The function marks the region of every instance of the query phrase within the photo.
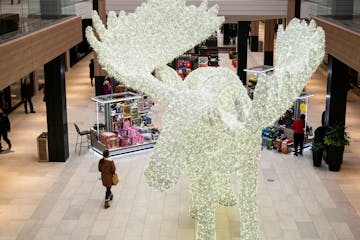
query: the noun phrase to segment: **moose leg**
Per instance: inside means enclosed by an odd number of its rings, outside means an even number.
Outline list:
[[[196,180],[192,180],[190,183],[191,198],[190,205],[189,213],[192,218],[197,219],[198,217],[198,213],[201,202],[200,197],[201,197],[199,193],[197,192],[198,186],[198,184]]]
[[[240,224],[240,240],[260,240],[260,233],[258,223],[256,196],[257,182],[258,170],[257,159],[251,159],[254,161],[248,161],[244,167],[237,172],[238,177],[239,193],[239,202]]]
[[[215,223],[215,211],[217,204],[218,199],[218,195],[216,191],[219,184],[218,180],[214,175],[210,173],[206,174],[198,180],[196,186],[198,188],[192,190],[196,197],[194,202],[192,202],[193,206],[197,211],[197,219],[198,221],[196,231],[196,240],[216,240]]]
[[[198,213],[198,221],[196,231],[196,240],[216,240],[215,221],[215,206],[210,207],[210,205],[208,209],[206,209],[202,208]]]
[[[219,200],[219,204],[223,205],[224,206],[232,206],[236,205],[237,201],[237,198],[231,187],[231,182],[230,175],[228,174],[220,174],[219,181],[220,185],[219,186],[220,193]]]

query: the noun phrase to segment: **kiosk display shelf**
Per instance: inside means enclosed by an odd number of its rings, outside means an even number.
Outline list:
[[[101,153],[107,148],[112,156],[152,148],[153,148],[156,141],[159,135],[159,131],[152,126],[150,116],[151,112],[150,108],[145,107],[150,104],[144,104],[144,97],[132,92],[124,92],[120,93],[97,96],[90,99],[96,102],[97,116],[97,120],[96,125],[92,128],[90,137],[92,147],[96,152]]]

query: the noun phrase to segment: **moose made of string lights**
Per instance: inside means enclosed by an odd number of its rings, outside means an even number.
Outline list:
[[[210,8],[204,0],[199,7],[186,5],[186,0],[149,0],[136,9],[134,13],[125,14],[122,10],[119,14],[109,11],[106,28],[95,11],[92,18],[95,31],[89,26],[86,31],[87,38],[97,55],[99,62],[108,74],[120,80],[128,86],[158,99],[165,107],[163,118],[163,127],[148,167],[145,172],[149,185],[161,191],[172,188],[182,175],[188,178],[191,196],[190,203],[190,215],[197,220],[196,233],[196,240],[216,240],[215,212],[217,205],[232,206],[238,203],[240,216],[240,240],[257,240],[261,238],[258,223],[256,197],[259,158],[261,153],[261,130],[272,123],[281,116],[300,94],[307,81],[323,59],[325,43],[324,31],[312,21],[308,24],[304,21],[293,19],[284,30],[281,25],[277,32],[275,63],[273,75],[259,76],[252,100],[248,95],[238,76],[231,70],[223,67],[205,67],[192,71],[183,81],[173,69],[167,66],[169,62],[208,38],[223,24],[224,18],[218,16],[218,9],[216,5]],[[231,175],[236,175],[238,194],[234,193],[231,182]],[[151,74],[156,69],[160,76],[156,78]]]

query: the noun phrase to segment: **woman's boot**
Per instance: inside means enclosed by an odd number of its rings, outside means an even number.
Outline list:
[[[106,209],[110,207],[109,202],[111,200],[107,199],[106,199],[104,203],[104,208]]]

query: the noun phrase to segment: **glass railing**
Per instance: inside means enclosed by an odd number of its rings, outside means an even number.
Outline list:
[[[302,4],[306,5],[306,3],[312,3],[312,8],[316,8],[316,10],[318,13],[318,15],[334,15],[334,6],[338,5],[337,6],[337,8],[340,9],[340,13],[343,10],[348,15],[360,15],[360,0],[345,0],[347,1],[341,0],[306,0],[302,2],[304,3]],[[346,12],[348,10],[346,9],[350,9],[351,12]]]
[[[0,43],[7,41],[28,33],[33,32],[50,25],[63,19],[76,14],[75,9],[75,4],[85,0],[0,0]]]
[[[320,16],[327,19],[329,21],[346,28],[356,32],[360,33],[360,0],[307,0],[303,2],[302,8],[303,14],[305,11],[305,17]]]

